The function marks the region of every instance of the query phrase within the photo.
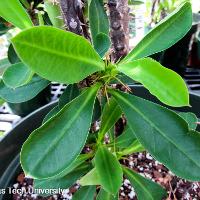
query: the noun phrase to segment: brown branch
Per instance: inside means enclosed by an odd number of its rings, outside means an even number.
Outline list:
[[[81,25],[80,18],[79,20],[78,12],[80,8],[80,1],[76,0],[60,0],[60,5],[62,13],[65,23],[67,30],[71,32],[75,33],[79,35],[83,35],[83,31]]]

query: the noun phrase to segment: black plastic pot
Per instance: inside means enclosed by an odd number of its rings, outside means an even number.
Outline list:
[[[181,75],[183,75],[187,66],[189,59],[189,57],[190,45],[193,34],[197,31],[197,27],[195,24],[186,35],[179,41],[171,47],[166,50],[158,55],[160,55],[160,62],[162,65],[175,71]]]
[[[12,186],[17,176],[20,173],[21,169],[19,161],[19,153],[22,145],[31,132],[41,124],[42,120],[47,113],[57,104],[53,103],[46,106],[36,111],[25,119],[12,130],[0,144],[0,175],[1,173],[0,182],[0,188],[6,188]],[[178,109],[179,111],[192,112],[196,114],[200,118],[200,97],[194,94],[190,94],[190,102],[192,107]],[[140,86],[131,86],[134,94],[157,103],[161,103],[157,99],[150,94],[146,89]],[[11,198],[7,192],[5,195],[0,195],[0,200],[8,200]],[[200,131],[199,126],[198,129]]]
[[[28,101],[20,103],[8,103],[8,105],[14,114],[18,115],[22,117],[24,117],[28,115],[34,111],[50,102],[51,98],[51,87],[49,86],[42,91],[36,96],[32,99]]]

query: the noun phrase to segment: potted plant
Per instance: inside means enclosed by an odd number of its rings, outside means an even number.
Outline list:
[[[8,58],[6,60],[6,67],[3,59],[2,62],[1,78],[0,89],[0,98],[7,102],[13,113],[17,114],[21,116],[25,116],[40,107],[46,104],[50,101],[51,96],[50,89],[50,82],[41,78],[36,75],[23,64],[17,55],[11,43],[7,53]],[[18,28],[21,29],[34,25],[32,21],[34,17],[31,19],[25,9],[27,9],[33,16],[33,11],[40,2],[38,1],[33,2],[21,1],[25,7],[22,6],[19,1],[14,1],[9,3],[3,2],[1,4],[0,15],[6,20],[10,22]],[[9,12],[10,6],[15,6],[15,13],[7,15],[7,12]],[[16,16],[19,11],[20,17],[24,19],[27,23],[20,22],[19,18]],[[7,22],[7,27],[15,28],[11,24]]]
[[[190,113],[177,113],[169,109],[136,96],[127,92],[115,89],[111,83],[116,79],[129,92],[129,87],[125,85],[118,75],[122,73],[134,80],[141,83],[146,88],[160,101],[166,105],[174,108],[186,106],[190,106],[189,93],[185,84],[181,77],[170,69],[164,68],[159,62],[147,57],[170,47],[185,35],[192,26],[192,17],[191,4],[186,2],[148,33],[140,43],[125,57],[113,63],[107,52],[110,46],[110,41],[108,35],[108,21],[102,1],[88,1],[92,40],[92,44],[82,36],[53,27],[47,26],[40,26],[27,28],[14,37],[11,41],[17,54],[28,69],[48,80],[69,84],[58,104],[45,119],[42,125],[31,134],[23,145],[20,156],[20,161],[25,174],[30,177],[34,178],[34,189],[48,189],[65,188],[74,183],[74,176],[79,182],[81,187],[75,195],[73,199],[93,199],[97,194],[97,199],[117,199],[119,189],[122,183],[123,175],[130,180],[136,191],[138,199],[162,199],[166,194],[163,188],[124,166],[120,162],[126,155],[146,149],[155,158],[162,163],[178,176],[193,181],[199,181],[200,162],[199,158],[200,150],[200,135],[196,128],[197,117]],[[127,125],[123,134],[117,137],[111,132],[109,136],[109,143],[105,142],[104,137],[122,115],[126,115]],[[100,103],[102,112],[100,128],[92,126],[96,98]],[[71,29],[81,32],[75,19],[67,19]],[[118,45],[113,45],[120,57],[122,51]],[[115,2],[109,0],[109,5],[114,10]],[[100,192],[96,194],[96,185],[100,186]],[[90,148],[87,152],[83,151],[85,145]],[[99,14],[94,15],[94,7]],[[111,21],[111,29],[116,28]]]

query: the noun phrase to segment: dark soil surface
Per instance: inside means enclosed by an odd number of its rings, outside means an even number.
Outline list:
[[[200,200],[200,182],[189,182],[179,178],[175,176],[170,172],[161,164],[154,160],[149,154],[144,152],[145,153],[140,153],[129,156],[126,160],[125,159],[123,164],[136,171],[145,177],[150,179],[162,185],[168,192],[168,196],[163,200]],[[44,198],[40,197],[35,194],[29,194],[21,195],[17,194],[13,195],[13,200],[71,200],[74,192],[76,192],[79,187],[77,184],[72,187],[68,189],[61,195],[56,195],[49,197]],[[137,200],[137,198],[134,190],[130,184],[129,180],[125,179],[124,180],[123,184],[120,190],[120,200]],[[25,178],[23,172],[17,178],[16,182],[13,186],[13,188],[22,188],[28,190],[28,188],[32,188],[33,180],[28,178]]]

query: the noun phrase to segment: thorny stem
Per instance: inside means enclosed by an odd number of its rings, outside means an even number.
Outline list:
[[[116,62],[122,58],[126,56],[129,50],[129,25],[128,27],[129,21],[129,15],[128,0],[108,0],[108,5],[110,17],[110,26],[111,30],[110,32],[112,43],[113,52],[111,56],[113,61]]]

